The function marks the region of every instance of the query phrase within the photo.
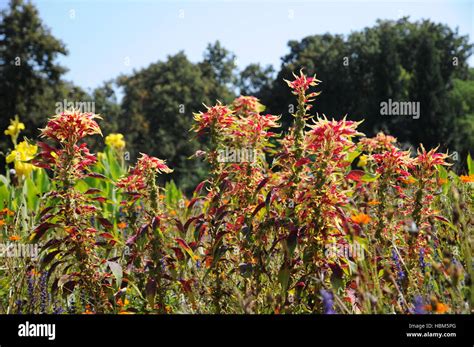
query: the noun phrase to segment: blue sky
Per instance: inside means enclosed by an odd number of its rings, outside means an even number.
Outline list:
[[[287,44],[289,40],[299,40],[306,36],[328,32],[346,34],[375,24],[377,18],[392,19],[407,16],[414,20],[425,18],[444,23],[453,28],[458,27],[461,34],[470,36],[470,42],[474,41],[474,6],[472,0],[374,1],[285,1],[281,0],[262,1],[226,0],[218,1],[144,1],[107,0],[91,1],[42,0],[33,2],[38,8],[42,19],[55,35],[67,45],[69,55],[60,59],[61,63],[70,69],[65,78],[86,89],[97,87],[104,81],[146,66],[183,49],[191,61],[200,61],[207,43],[219,40],[228,49],[236,53],[238,66],[242,68],[251,63],[271,64],[278,68],[280,64],[280,58],[288,52]],[[0,0],[0,8],[7,6],[7,0]],[[474,57],[470,58],[470,65],[474,66]]]

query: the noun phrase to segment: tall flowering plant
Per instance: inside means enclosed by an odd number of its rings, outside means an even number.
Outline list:
[[[90,309],[96,312],[104,312],[108,309],[107,292],[110,285],[109,275],[104,269],[106,262],[99,249],[97,237],[104,234],[109,223],[101,214],[101,204],[104,200],[96,189],[81,192],[77,186],[78,182],[88,177],[100,177],[91,170],[97,158],[89,150],[85,142],[81,142],[86,136],[101,135],[101,130],[96,120],[101,118],[98,115],[71,110],[54,116],[48,122],[45,128],[41,130],[41,137],[49,142],[38,142],[40,151],[34,162],[36,166],[52,171],[54,188],[46,195],[47,203],[38,217],[38,224],[31,234],[30,240],[34,242],[43,241],[41,267],[49,269],[49,274],[52,278],[52,289],[61,291],[65,296],[78,292]]]
[[[173,171],[167,166],[163,160],[142,153],[134,167],[130,169],[128,174],[117,181],[116,186],[127,193],[129,199],[121,203],[135,216],[129,218],[130,226],[134,231],[132,235],[127,235],[125,260],[127,267],[126,275],[133,271],[137,274],[140,282],[145,288],[147,301],[151,310],[161,313],[166,313],[165,297],[170,283],[170,272],[175,268],[169,256],[170,248],[170,240],[163,232],[163,225],[168,219],[164,213],[160,196],[160,188],[157,184],[157,175],[163,173],[169,173]],[[127,227],[127,223],[123,222],[122,230]],[[132,208],[138,204],[139,208]]]

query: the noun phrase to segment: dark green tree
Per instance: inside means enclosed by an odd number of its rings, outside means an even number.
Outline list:
[[[223,102],[229,102],[234,96],[234,91],[237,78],[235,74],[236,70],[235,55],[222,46],[218,40],[213,44],[209,44],[204,53],[204,60],[198,64],[202,72],[202,76],[210,83],[211,92],[209,95],[211,99],[218,99]]]
[[[472,47],[467,36],[461,36],[447,26],[428,21],[410,22],[408,18],[403,18],[397,21],[378,21],[376,26],[352,33],[346,37],[329,34],[310,36],[300,41],[289,41],[290,52],[282,59],[282,66],[269,92],[262,95],[262,102],[268,106],[268,111],[275,114],[283,113],[283,125],[289,124],[289,116],[292,99],[283,80],[291,77],[291,73],[303,68],[308,75],[317,74],[317,78],[324,82],[320,85],[323,92],[316,100],[315,111],[337,119],[347,114],[350,119],[358,120],[366,119],[360,128],[369,135],[374,135],[378,130],[383,130],[398,137],[400,141],[416,146],[422,141],[428,148],[441,144],[443,149],[452,147],[459,136],[456,118],[459,117],[452,109],[449,96],[455,78],[462,80],[467,78],[467,60],[472,52]],[[420,120],[408,116],[381,116],[381,102],[389,100],[420,102],[421,112]]]
[[[204,109],[203,103],[213,105],[217,99],[227,102],[229,98],[233,96],[232,91],[220,83],[226,80],[223,74],[214,73],[210,74],[209,70],[203,71],[203,64],[193,64],[186,57],[182,52],[170,57],[165,61],[152,64],[146,68],[135,72],[129,76],[122,76],[118,81],[118,85],[123,87],[124,94],[121,113],[119,120],[119,130],[124,133],[129,144],[128,148],[134,156],[139,152],[146,152],[167,160],[169,166],[175,170],[171,177],[180,183],[180,187],[186,190],[192,189],[205,173],[206,168],[198,159],[188,160],[200,146],[199,141],[190,130],[193,119],[193,113]],[[204,66],[209,67],[210,62],[206,62]]]
[[[239,74],[239,78],[237,84],[241,95],[251,95],[256,97],[261,98],[264,93],[268,91],[271,87],[274,77],[274,68],[270,65],[263,67],[259,63],[249,65]]]
[[[55,103],[61,100],[69,86],[61,81],[61,76],[67,70],[55,62],[58,56],[67,54],[64,44],[52,36],[49,29],[43,25],[36,9],[31,3],[20,0],[12,0],[7,8],[0,12],[0,123],[0,130],[5,129],[9,123],[9,119],[18,114],[22,121],[26,124],[27,128],[23,135],[32,135],[37,133],[36,129],[50,112],[54,111]],[[1,142],[5,146],[5,138]]]

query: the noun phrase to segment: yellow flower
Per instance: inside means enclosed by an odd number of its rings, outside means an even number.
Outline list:
[[[14,166],[16,175],[23,177],[29,176],[32,171],[37,168],[35,166],[31,164],[18,161],[16,161]]]
[[[126,144],[124,140],[124,136],[122,134],[118,133],[111,133],[113,134],[109,134],[105,139],[105,144],[113,148],[118,150],[122,150],[125,146]]]
[[[460,178],[462,182],[466,183],[470,183],[474,182],[474,174],[472,174],[468,176],[464,175],[461,175]]]
[[[20,122],[18,116],[15,116],[15,119],[10,119],[10,124],[6,130],[4,131],[5,135],[7,135],[11,136],[13,144],[14,143],[16,143],[16,139],[17,139],[20,132],[20,131],[25,129],[25,127],[24,123]]]
[[[27,141],[21,141],[15,148],[6,158],[6,163],[14,163],[14,168],[17,175],[22,177],[27,176],[37,167],[27,162],[32,160],[37,152],[38,146],[29,144]]]
[[[359,158],[359,162],[357,164],[358,167],[363,167],[367,165],[368,158],[367,155],[361,155]]]

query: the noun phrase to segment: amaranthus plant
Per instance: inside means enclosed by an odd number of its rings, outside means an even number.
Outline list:
[[[98,115],[71,110],[54,116],[48,122],[45,128],[41,130],[41,136],[52,143],[39,142],[38,146],[42,149],[34,163],[39,167],[51,170],[53,175],[53,189],[45,195],[46,203],[38,218],[38,224],[29,238],[33,242],[43,241],[41,249],[42,256],[41,267],[47,268],[52,279],[52,291],[58,290],[64,295],[72,294],[76,288],[89,307],[96,312],[105,312],[109,307],[107,290],[110,286],[109,275],[104,269],[106,261],[100,251],[96,238],[101,234],[100,227],[110,224],[100,215],[100,204],[103,199],[99,196],[93,196],[100,192],[93,189],[81,192],[77,187],[78,182],[88,177],[98,177],[90,168],[96,163],[96,158],[81,140],[87,136],[102,134],[96,119],[101,119]]]
[[[171,181],[161,185],[171,170],[163,160],[141,153],[134,167],[127,167],[124,136],[111,133],[105,140],[106,148],[97,161],[86,145],[86,137],[101,134],[96,114],[68,111],[50,118],[41,135],[45,142],[17,141],[22,124],[15,119],[7,131],[15,146],[7,157],[17,171],[17,175],[0,176],[0,239],[9,243],[9,247],[40,246],[40,257],[0,257],[0,313],[205,313],[373,313],[471,313],[473,304],[472,277],[474,160],[468,155],[467,171],[458,176],[451,167],[451,156],[419,145],[418,152],[403,150],[395,137],[384,133],[368,138],[358,130],[359,123],[347,116],[334,119],[313,113],[314,90],[320,81],[301,72],[287,83],[298,103],[289,132],[278,134],[280,116],[265,114],[265,108],[256,97],[240,96],[228,105],[219,103],[195,114],[192,131],[205,138],[193,161],[203,157],[209,167],[209,174],[188,197]]]
[[[140,282],[145,288],[147,298],[151,309],[162,313],[166,312],[165,300],[170,278],[169,269],[172,265],[169,260],[169,241],[163,233],[161,224],[166,218],[159,199],[160,192],[156,182],[158,174],[172,172],[162,160],[142,153],[134,168],[130,170],[129,174],[118,181],[117,186],[129,194],[131,200],[123,202],[130,209],[139,199],[143,203],[140,216],[132,221],[136,232],[127,239],[127,270],[141,272],[139,278]],[[157,297],[157,305],[155,305],[155,297]],[[141,242],[143,238],[146,242]]]

